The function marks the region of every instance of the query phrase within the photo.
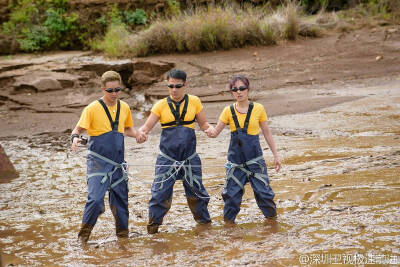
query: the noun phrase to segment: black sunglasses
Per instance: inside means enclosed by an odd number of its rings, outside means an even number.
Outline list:
[[[118,87],[116,88],[106,88],[105,90],[107,93],[118,92],[122,90],[122,88]]]
[[[235,87],[231,88],[231,91],[236,92],[239,90],[239,91],[243,91],[249,89],[245,86],[240,86],[239,88]]]
[[[183,84],[174,84],[176,85],[172,84],[168,84],[167,86],[170,88],[174,88],[174,87],[178,89],[183,87],[185,85]]]

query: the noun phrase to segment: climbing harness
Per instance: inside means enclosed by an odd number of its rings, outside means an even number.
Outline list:
[[[236,164],[229,161],[225,164],[225,166],[227,174],[225,185],[226,186],[229,180],[230,179],[234,180],[241,188],[243,191],[244,187],[243,184],[237,178],[233,173],[234,173],[235,169],[239,169],[245,173],[247,173],[246,174],[248,178],[253,177],[261,181],[265,184],[266,188],[269,185],[264,178],[268,178],[267,174],[253,172],[247,169],[248,166],[252,164],[256,164],[260,166],[263,173],[265,169],[263,165],[258,162],[258,161],[263,159],[263,155],[258,157],[250,160],[242,164]]]
[[[87,156],[91,155],[100,159],[107,163],[112,164],[114,167],[111,171],[107,172],[100,172],[92,173],[87,175],[87,182],[91,177],[98,176],[103,176],[102,181],[101,179],[101,184],[103,184],[108,180],[106,179],[110,179],[110,186],[111,190],[113,188],[123,181],[124,181],[128,182],[129,178],[128,177],[128,173],[127,168],[128,166],[126,162],[121,163],[117,163],[105,157],[104,157],[97,153],[93,151],[89,151]],[[111,183],[113,174],[119,169],[123,170],[122,171],[123,175],[120,179],[113,183]]]
[[[199,181],[200,177],[192,173],[192,167],[195,167],[190,164],[190,160],[197,156],[196,152],[194,153],[186,159],[182,161],[175,160],[171,157],[160,151],[160,155],[173,163],[170,165],[163,165],[166,166],[170,166],[170,168],[164,173],[156,175],[154,180],[154,184],[161,184],[160,187],[161,188],[163,187],[163,183],[171,179],[176,179],[176,175],[180,170],[184,170],[184,179],[190,186],[193,192],[197,197],[209,199],[211,197],[203,197],[198,195],[194,190],[194,184],[195,182],[200,189],[201,185]],[[163,178],[160,182],[155,180],[159,178]],[[197,167],[201,167],[201,165],[197,165]],[[155,165],[158,166],[160,165]]]

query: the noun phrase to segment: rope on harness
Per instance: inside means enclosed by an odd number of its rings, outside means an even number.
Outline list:
[[[266,182],[267,175],[263,173],[257,173],[251,171],[245,168],[249,165],[256,164],[260,166],[263,172],[265,167],[257,161],[263,159],[262,155],[258,157],[250,160],[242,164],[236,164],[229,161],[225,164],[226,171],[227,173],[226,177],[225,188],[230,178],[231,179],[233,180],[242,188],[240,189],[244,190],[244,186],[234,174],[235,169],[239,169],[245,173],[247,173],[246,174],[248,178],[253,177],[263,182],[267,188],[269,185],[267,181]]]
[[[128,181],[128,173],[127,169],[128,165],[126,162],[121,163],[117,163],[93,151],[89,151],[87,156],[91,155],[96,157],[114,166],[114,167],[111,171],[107,172],[99,172],[88,174],[87,179],[88,181],[91,177],[98,176],[103,176],[102,181],[101,179],[101,184],[103,184],[108,180],[106,179],[110,179],[110,184],[110,188],[112,189],[116,186],[123,181]],[[113,183],[111,183],[112,182],[112,178],[113,174],[119,169],[121,169],[123,174],[122,177]]]
[[[193,193],[199,198],[208,199],[211,197],[207,197],[199,196],[194,190],[194,184],[195,182],[200,189],[201,185],[199,181],[201,179],[200,176],[194,175],[192,171],[192,165],[190,164],[190,160],[197,156],[196,152],[194,153],[186,159],[182,161],[175,160],[171,157],[160,151],[160,155],[173,163],[172,165],[166,165],[171,167],[169,169],[166,173],[156,175],[154,181],[155,184],[161,184],[160,188],[163,188],[163,183],[173,178],[174,179],[176,178],[176,174],[181,170],[185,171],[184,172],[184,179],[190,186]],[[156,182],[156,179],[162,177],[162,180]],[[202,165],[197,165],[200,167]],[[168,177],[165,179],[163,178]]]

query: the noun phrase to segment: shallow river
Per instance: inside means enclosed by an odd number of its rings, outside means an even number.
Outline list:
[[[3,265],[44,266],[82,266],[119,264],[125,266],[175,265],[180,266],[295,266],[320,264],[379,265],[400,265],[400,89],[389,87],[378,88],[370,87],[361,89],[366,97],[310,113],[272,117],[270,123],[284,167],[279,174],[272,169],[272,156],[263,140],[264,155],[268,163],[271,185],[275,192],[278,209],[277,221],[266,221],[257,206],[251,188],[246,186],[241,209],[235,227],[223,224],[222,215],[223,204],[221,193],[224,182],[224,165],[229,138],[227,129],[216,139],[207,139],[203,133],[198,132],[198,150],[203,163],[204,183],[211,197],[209,208],[213,223],[207,227],[196,225],[188,208],[181,181],[176,182],[171,210],[165,218],[159,234],[149,236],[146,231],[147,209],[155,159],[158,152],[158,134],[152,135],[147,143],[139,145],[129,138],[126,143],[126,157],[130,167],[129,196],[130,218],[130,239],[118,241],[114,234],[114,220],[108,206],[97,222],[87,246],[82,246],[76,241],[86,198],[84,147],[76,155],[66,148],[68,134],[37,136],[31,139],[3,140],[1,144],[20,173],[20,177],[0,184],[0,249]]]

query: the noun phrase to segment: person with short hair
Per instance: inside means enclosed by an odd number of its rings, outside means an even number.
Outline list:
[[[195,120],[202,130],[207,130],[210,126],[206,119],[202,104],[200,100],[197,96],[186,94],[185,89],[187,84],[185,71],[174,69],[167,73],[167,86],[169,90],[169,96],[160,100],[152,107],[150,116],[145,123],[139,130],[147,135],[159,120],[161,124],[162,129],[160,141],[160,153],[157,158],[155,170],[155,178],[151,190],[152,195],[149,204],[149,221],[147,227],[148,233],[153,234],[158,232],[158,228],[162,223],[164,217],[170,208],[172,203],[173,187],[177,180],[182,180],[189,207],[196,221],[201,224],[207,224],[211,222],[210,216],[207,207],[209,200],[209,196],[202,182],[202,175],[201,162],[196,150]]]
[[[225,166],[226,168],[226,182],[222,194],[223,199],[225,204],[223,212],[224,220],[229,223],[234,223],[236,217],[239,212],[244,192],[244,186],[248,181],[252,186],[257,204],[266,218],[272,218],[276,217],[276,205],[273,200],[274,196],[274,192],[270,186],[267,171],[259,138],[259,131],[261,130],[267,143],[273,154],[274,160],[275,170],[279,172],[281,165],[273,138],[267,122],[267,116],[263,105],[249,100],[249,95],[250,86],[249,81],[244,75],[236,75],[232,79],[229,85],[230,90],[236,102],[224,108],[215,127],[206,130],[207,135],[216,138],[226,125],[230,125],[231,137],[228,152],[228,161]]]
[[[133,122],[130,108],[128,104],[123,101],[118,99],[122,88],[121,76],[116,71],[107,71],[101,77],[101,89],[103,96],[98,100],[94,101],[85,107],[78,122],[71,135],[72,147],[72,151],[77,152],[78,144],[84,142],[80,135],[85,130],[90,137],[88,144],[87,167],[87,174],[86,179],[88,187],[88,197],[84,211],[81,228],[78,235],[79,240],[86,243],[100,214],[104,213],[104,201],[105,193],[109,190],[109,200],[110,208],[115,219],[116,233],[117,237],[128,237],[128,221],[129,217],[128,206],[128,191],[126,163],[124,159],[124,135],[136,138],[138,143],[144,142],[146,137],[133,128]]]

